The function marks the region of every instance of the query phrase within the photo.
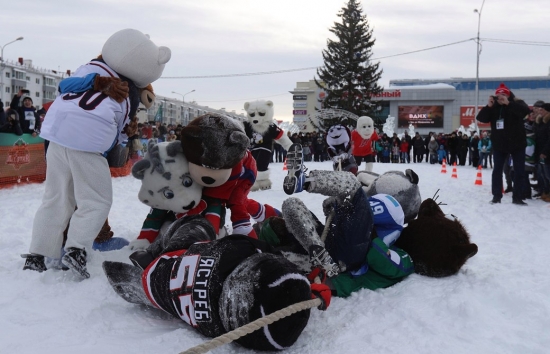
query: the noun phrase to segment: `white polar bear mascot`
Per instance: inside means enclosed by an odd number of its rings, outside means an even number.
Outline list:
[[[288,137],[283,130],[276,125],[273,120],[274,113],[272,101],[257,100],[259,101],[247,102],[244,104],[244,108],[247,112],[248,121],[244,122],[245,131],[250,140],[250,150],[257,164],[257,177],[255,182],[250,191],[270,189],[272,184],[269,178],[269,173],[268,169],[272,154],[273,142],[280,144],[287,151],[292,144],[292,142]]]
[[[380,139],[374,128],[374,124],[373,119],[367,116],[358,117],[356,129],[351,133],[352,147],[352,153],[359,168],[363,159],[366,164],[365,171],[372,171],[376,155],[375,142]]]

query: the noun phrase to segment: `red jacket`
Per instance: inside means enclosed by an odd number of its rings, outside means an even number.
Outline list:
[[[375,130],[369,139],[363,139],[359,133],[355,130],[351,132],[352,148],[352,154],[355,156],[361,156],[376,155],[376,151],[373,147],[375,141],[380,140]]]

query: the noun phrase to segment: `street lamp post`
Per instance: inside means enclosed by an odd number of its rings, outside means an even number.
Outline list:
[[[186,103],[185,102],[185,96],[190,93],[195,92],[195,89],[192,90],[184,94],[179,93],[174,91],[172,91],[172,93],[177,94],[182,96],[182,104]],[[182,111],[182,115],[181,120],[183,125],[184,116],[183,118],[184,113]],[[185,107],[181,106],[184,107],[181,109],[185,109]],[[186,119],[188,119],[187,117]]]
[[[172,91],[172,93],[177,94],[182,96],[182,100],[183,104],[185,102],[184,100],[186,95],[190,93],[195,92],[194,88],[193,90],[190,91],[184,94],[179,93],[174,91]]]
[[[4,57],[3,52],[5,47],[10,44],[24,39],[24,37],[18,37],[18,38],[12,41],[7,43],[0,47],[1,48],[0,53],[0,100],[4,99],[3,98],[4,92],[5,91],[4,86],[3,77],[4,77],[3,73],[5,66],[4,61]]]
[[[475,110],[474,123],[476,132],[479,133],[477,122],[478,109],[479,103],[479,61],[481,49],[480,40],[480,23],[482,11],[485,0],[483,0],[481,5],[480,10],[474,9],[474,13],[478,13],[478,24],[476,42],[477,46],[476,51],[477,49],[476,75],[475,98]]]

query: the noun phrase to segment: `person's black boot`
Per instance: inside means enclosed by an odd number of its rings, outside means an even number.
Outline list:
[[[513,199],[512,203],[518,205],[523,205],[525,206],[529,204],[525,203],[522,199]]]
[[[494,204],[501,203],[501,198],[493,197],[493,198],[490,202],[490,204]]]

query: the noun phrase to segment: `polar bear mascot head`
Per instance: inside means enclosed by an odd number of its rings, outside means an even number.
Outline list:
[[[248,120],[253,130],[261,134],[266,132],[271,124],[273,123],[274,112],[273,105],[272,101],[257,100],[252,102],[245,102],[244,107],[247,113]]]
[[[362,138],[367,140],[371,137],[374,132],[374,122],[372,118],[367,116],[362,116],[358,118],[357,123],[356,130]]]

